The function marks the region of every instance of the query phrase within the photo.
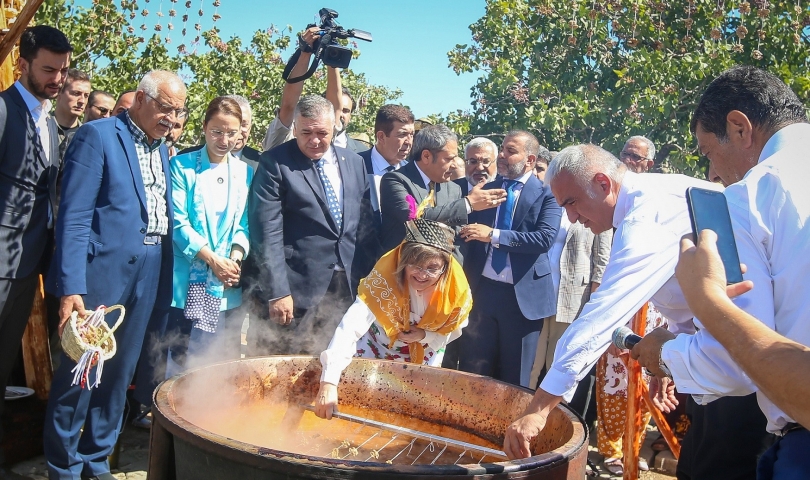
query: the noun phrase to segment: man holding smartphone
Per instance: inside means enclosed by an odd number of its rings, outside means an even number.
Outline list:
[[[810,345],[810,325],[806,320],[806,312],[810,311],[810,299],[802,289],[810,269],[810,197],[806,183],[810,174],[810,129],[804,105],[785,83],[773,75],[753,67],[743,66],[728,70],[713,81],[704,93],[692,119],[691,130],[696,135],[700,151],[710,160],[709,178],[729,186],[725,191],[740,259],[748,267],[744,278],[753,282],[753,290],[736,298],[735,304],[770,328],[803,345]],[[679,478],[710,478],[681,475],[681,464],[706,465],[708,454],[724,448],[723,417],[727,412],[716,411],[712,398],[756,392],[760,406],[768,421],[767,430],[780,437],[760,461],[758,479],[805,478],[810,468],[810,433],[760,392],[729,354],[707,330],[701,329],[693,335],[670,336],[661,331],[648,336],[633,349],[633,356],[653,371],[660,361],[668,366],[679,391],[691,393],[702,406],[693,406],[701,425],[697,425],[693,416],[692,430],[706,432],[689,450],[686,440],[679,465]]]

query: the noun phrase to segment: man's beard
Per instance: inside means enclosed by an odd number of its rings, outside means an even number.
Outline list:
[[[506,173],[505,177],[512,180],[519,178],[525,173],[525,169],[527,161],[528,160],[524,160],[519,163],[506,166]]]
[[[31,92],[35,97],[47,99],[52,100],[56,98],[63,85],[55,84],[50,84],[49,86],[57,87],[57,92],[49,97],[45,89],[46,86],[41,85],[36,79],[34,75],[29,71],[27,78],[30,89],[31,87]]]

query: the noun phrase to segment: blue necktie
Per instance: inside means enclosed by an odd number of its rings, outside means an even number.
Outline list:
[[[326,195],[328,208],[335,222],[338,231],[342,231],[342,212],[338,200],[337,195],[333,188],[331,183],[325,173],[324,168],[324,159],[320,159],[315,163],[318,174]]]
[[[511,230],[515,200],[515,196],[514,187],[519,183],[515,180],[505,180],[506,186],[507,198],[505,203],[500,207],[499,212],[497,226],[498,230]],[[506,266],[508,253],[501,249],[493,249],[491,265],[494,271],[499,274]]]

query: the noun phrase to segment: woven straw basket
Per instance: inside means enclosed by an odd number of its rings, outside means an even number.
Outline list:
[[[80,335],[78,331],[78,325],[81,325],[84,319],[79,319],[76,311],[72,312],[71,316],[61,338],[61,344],[65,354],[75,362],[79,362],[84,352],[92,347],[96,347],[100,346],[103,352],[102,357],[105,361],[111,359],[115,354],[117,350],[116,342],[113,334],[123,321],[125,316],[125,308],[121,305],[115,305],[104,309],[105,316],[116,310],[121,310],[118,320],[111,329],[105,321],[97,328],[103,332],[102,337],[95,345],[88,344]]]

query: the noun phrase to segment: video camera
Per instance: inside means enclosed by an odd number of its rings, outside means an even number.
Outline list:
[[[339,15],[337,11],[327,8],[319,9],[321,36],[311,48],[299,33],[299,46],[288,62],[283,73],[283,78],[289,83],[295,83],[308,79],[314,72],[321,61],[328,66],[336,68],[347,68],[352,58],[352,49],[339,44],[338,39],[354,38],[365,41],[372,42],[372,36],[369,32],[357,29],[343,29],[335,20]],[[302,51],[314,52],[314,60],[306,73],[298,77],[290,79],[289,75],[299,58]],[[315,27],[311,23],[307,28]]]

